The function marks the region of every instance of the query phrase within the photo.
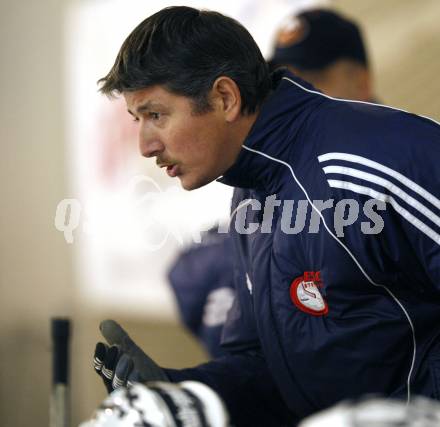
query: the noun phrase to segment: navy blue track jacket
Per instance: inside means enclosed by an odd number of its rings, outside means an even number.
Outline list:
[[[220,180],[235,187],[231,233],[234,238],[236,298],[223,333],[223,343],[232,351],[231,355],[192,369],[168,372],[174,380],[192,378],[206,382],[223,396],[237,426],[260,426],[293,425],[297,420],[346,398],[375,393],[409,399],[417,393],[440,399],[440,126],[431,120],[388,107],[359,102],[333,99],[318,92],[306,83],[286,72],[277,76],[274,91],[265,103],[234,165]],[[280,203],[273,203],[273,218],[263,209],[268,196],[275,196]]]

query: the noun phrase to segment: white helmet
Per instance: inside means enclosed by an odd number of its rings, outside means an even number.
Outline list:
[[[110,394],[97,409],[92,419],[81,424],[80,427],[229,427],[227,412],[219,396],[207,386],[201,383],[188,381],[176,384],[163,382],[150,382],[145,385],[137,383],[128,388],[119,388]]]
[[[408,406],[405,401],[380,398],[370,398],[362,399],[356,402],[348,401],[343,402],[331,408],[309,417],[303,420],[298,427],[440,427],[440,403],[436,401],[421,397],[415,397]]]

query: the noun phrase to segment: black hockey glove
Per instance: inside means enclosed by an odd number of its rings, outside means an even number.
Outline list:
[[[108,392],[119,387],[136,382],[159,381],[170,381],[164,371],[148,356],[134,342],[119,324],[112,320],[105,320],[100,325],[100,330],[109,345],[99,342],[96,346],[94,357],[94,369],[100,375],[103,380]]]

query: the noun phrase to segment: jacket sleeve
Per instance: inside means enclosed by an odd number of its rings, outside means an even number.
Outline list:
[[[381,128],[376,130],[384,142],[377,146],[370,141],[361,139],[359,145],[347,147],[347,144],[337,149],[327,147],[318,157],[324,176],[337,199],[358,199],[361,203],[360,213],[365,212],[367,198],[382,201],[383,207],[379,213],[383,220],[383,228],[376,234],[367,229],[357,230],[359,238],[350,242],[352,248],[361,248],[359,258],[365,257],[363,265],[373,261],[379,270],[384,271],[384,278],[378,277],[379,283],[397,282],[420,291],[439,295],[440,289],[440,126],[428,119],[401,112],[391,111],[381,123]],[[371,221],[371,217],[361,219],[366,222]],[[384,115],[383,110],[373,109]],[[372,120],[372,127],[376,126]]]
[[[204,383],[216,391],[222,398],[228,410],[232,424],[236,427],[253,427],[257,426],[274,427],[290,426],[294,425],[292,414],[288,410],[281,397],[271,377],[263,356],[257,351],[248,351],[243,353],[231,354],[193,368],[179,370],[171,369],[164,369],[172,382],[177,382],[189,380],[198,381]]]
[[[440,126],[427,119],[415,117],[410,120],[405,116],[408,120],[401,124],[402,131],[400,149],[396,145],[393,160],[381,159],[375,163],[368,163],[366,168],[369,175],[365,174],[369,181],[363,185],[376,191],[380,199],[386,202],[387,209],[384,213],[384,223],[383,236],[378,235],[387,258],[397,264],[401,273],[396,273],[398,281],[419,292],[435,295],[440,293],[440,130]]]
[[[205,383],[219,394],[225,403],[232,420],[232,424],[236,427],[258,426],[275,427],[294,425],[291,421],[291,415],[281,397],[268,369],[266,362],[261,352],[251,310],[249,293],[238,291],[223,331],[223,344],[230,353],[229,354],[193,368],[179,370],[171,369],[165,370],[172,382],[178,382],[188,380],[199,381]]]

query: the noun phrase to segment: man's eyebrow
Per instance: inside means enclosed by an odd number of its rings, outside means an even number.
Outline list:
[[[161,107],[163,106],[159,103],[156,103],[152,101],[148,101],[138,106],[135,111],[138,114],[144,113],[144,112],[156,109]],[[135,115],[130,109],[126,110],[132,115],[134,116]]]

